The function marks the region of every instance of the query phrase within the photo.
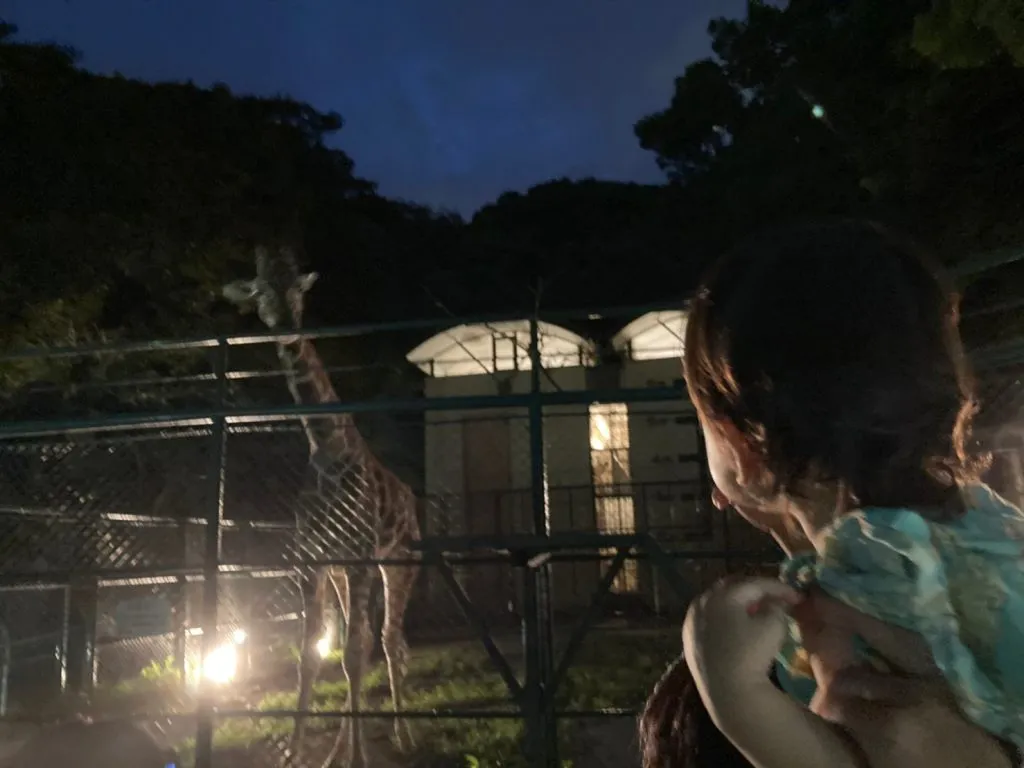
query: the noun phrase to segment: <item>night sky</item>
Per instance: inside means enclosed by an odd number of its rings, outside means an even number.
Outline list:
[[[19,25],[23,38],[54,40],[80,49],[87,68],[151,80],[193,80],[201,86],[223,81],[236,91],[263,94],[286,93],[322,109],[339,111],[347,122],[338,142],[355,159],[358,174],[378,182],[382,193],[469,214],[507,189],[522,191],[544,180],[563,176],[642,181],[661,180],[653,157],[639,149],[631,128],[639,117],[668,105],[673,79],[688,63],[709,53],[706,25],[713,16],[740,16],[745,0],[0,0],[0,17]]]

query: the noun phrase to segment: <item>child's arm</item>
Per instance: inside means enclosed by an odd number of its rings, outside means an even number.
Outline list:
[[[690,606],[684,627],[684,653],[701,697],[716,725],[756,768],[861,768],[864,763],[840,731],[803,707],[773,685],[766,674],[788,633],[785,604],[794,605],[800,596],[776,580],[756,579],[742,583],[721,584],[705,593]]]

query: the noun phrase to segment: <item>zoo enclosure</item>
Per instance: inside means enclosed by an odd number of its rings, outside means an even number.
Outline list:
[[[104,381],[102,388],[185,387],[190,405],[156,413],[139,406],[114,415],[7,424],[1,432],[2,615],[8,632],[2,702],[6,707],[8,678],[21,712],[37,712],[39,677],[49,677],[58,692],[85,692],[127,679],[155,661],[198,683],[198,698],[168,703],[177,714],[196,714],[196,766],[227,764],[214,738],[218,726],[233,719],[295,718],[295,710],[234,705],[204,672],[228,640],[244,633],[248,642],[233,662],[243,671],[294,641],[301,610],[292,576],[308,567],[380,565],[358,488],[348,489],[355,502],[342,516],[311,488],[306,441],[299,420],[328,420],[338,413],[354,413],[376,454],[418,492],[423,568],[407,624],[415,655],[420,645],[454,636],[476,636],[508,689],[497,704],[461,708],[454,702],[395,713],[380,709],[362,713],[363,718],[522,719],[529,765],[556,765],[564,748],[558,724],[630,713],[627,707],[564,708],[557,695],[590,629],[613,613],[635,609],[649,618],[679,616],[691,594],[728,569],[771,561],[771,545],[710,510],[697,429],[671,357],[642,358],[630,347],[616,362],[600,364],[591,348],[558,358],[575,364],[545,365],[543,323],[608,324],[610,312],[587,318],[549,314],[511,332],[513,356],[457,381],[454,392],[440,392],[429,372],[421,396],[296,406],[276,404],[261,390],[250,406],[237,390],[279,378],[265,367],[233,366],[231,360],[277,340],[271,335],[23,354],[14,362],[175,354],[210,363],[206,373]],[[1022,344],[1008,341],[979,351],[978,366],[1001,374],[985,379],[1002,416],[1016,416],[1020,404],[1015,369],[1024,359]],[[1007,488],[1021,490],[1017,432],[1001,428],[988,439],[1010,459],[1002,465]],[[372,330],[407,337],[446,322],[310,332],[318,344]],[[522,629],[519,651],[495,638],[506,625]],[[610,445],[617,429],[633,436],[625,446]],[[392,427],[375,430],[373,419],[387,413]],[[444,464],[453,452],[461,454],[458,472]],[[343,718],[345,711],[317,710],[319,718]],[[305,540],[296,537],[296,511],[306,526]],[[484,319],[474,324],[492,328],[508,320]],[[478,463],[487,452],[502,461]]]

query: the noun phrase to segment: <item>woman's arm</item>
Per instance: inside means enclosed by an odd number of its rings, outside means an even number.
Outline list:
[[[721,582],[691,603],[683,629],[684,651],[688,665],[705,706],[716,725],[756,768],[819,768],[826,766],[857,768],[861,765],[856,751],[836,727],[818,717],[777,689],[768,678],[768,672],[787,635],[787,607],[801,600],[798,594],[777,580],[752,579],[741,582]]]
[[[741,687],[722,686],[717,691],[713,685],[706,687],[698,681],[698,688],[714,723],[755,768],[864,768],[864,763],[855,747],[837,728],[801,706],[765,678],[762,682]]]
[[[812,653],[821,628],[841,629],[861,637],[901,672],[893,675],[862,667],[842,669],[826,675],[815,702],[816,712],[826,719],[841,726],[858,744],[873,768],[1016,768],[1013,752],[993,736],[969,721],[960,713],[952,694],[937,668],[927,645],[920,636],[876,620],[814,589],[806,601],[793,610],[806,646]]]

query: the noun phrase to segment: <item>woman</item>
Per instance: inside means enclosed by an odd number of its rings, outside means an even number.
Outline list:
[[[858,744],[871,768],[1016,768],[1021,765],[1020,756],[961,715],[922,638],[877,621],[817,592],[795,611],[807,649],[814,651],[814,639],[825,627],[861,637],[902,672],[896,675],[879,673],[867,668],[846,669],[830,676],[829,684],[822,688],[818,714],[843,727]],[[682,659],[670,668],[651,696],[639,726],[645,768],[740,768],[749,764],[715,728],[698,695]],[[786,552],[801,545],[792,531],[776,528],[776,518],[751,509],[734,510],[773,535]],[[728,503],[716,489],[713,499],[717,507]]]

